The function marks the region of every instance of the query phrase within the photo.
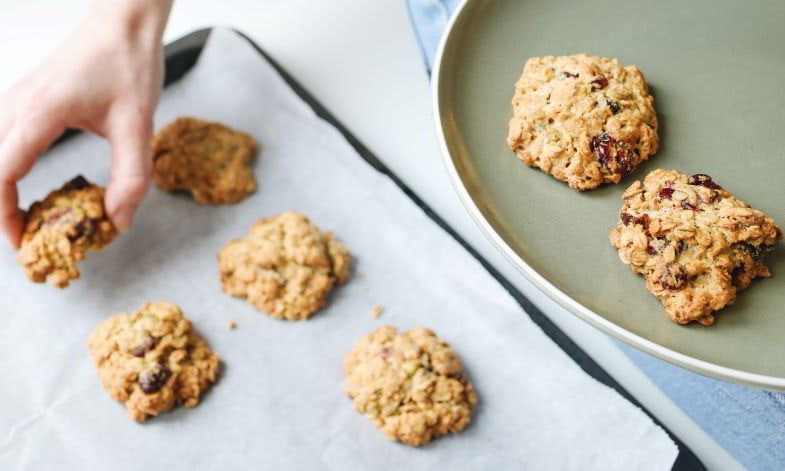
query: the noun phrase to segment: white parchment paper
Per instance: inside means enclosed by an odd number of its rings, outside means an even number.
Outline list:
[[[247,43],[231,31],[215,31],[195,70],[164,93],[155,124],[160,126],[183,114],[224,122],[253,134],[263,146],[255,167],[260,189],[253,197],[235,206],[203,207],[186,198],[152,189],[132,230],[83,264],[82,278],[64,291],[27,282],[10,249],[0,251],[0,470],[80,469],[145,470],[270,469],[390,470],[455,469],[587,469],[610,470],[669,469],[678,451],[667,435],[634,406],[586,374],[530,321],[504,289],[462,248],[423,214],[393,183],[366,164],[334,128],[317,117]],[[418,450],[388,441],[366,418],[356,413],[343,392],[342,358],[358,337],[386,323],[404,329],[426,325],[455,346],[481,398],[470,428]],[[221,378],[196,409],[179,408],[140,425],[129,420],[122,405],[111,400],[98,383],[86,345],[87,334],[107,315],[133,310],[149,299],[177,302],[223,360]],[[320,227],[333,230],[356,256],[355,277],[333,293],[328,307],[309,322],[276,321],[220,291],[215,255],[228,240],[243,235],[257,218],[288,209],[303,211]],[[25,205],[79,173],[98,183],[107,182],[109,146],[96,138],[81,135],[48,154],[21,185]],[[387,308],[381,319],[373,320],[368,310],[377,303]],[[230,318],[238,322],[237,331],[224,327]]]

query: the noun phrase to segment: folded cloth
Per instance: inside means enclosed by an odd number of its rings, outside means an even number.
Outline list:
[[[699,375],[669,364],[618,342],[621,350],[643,371],[678,405],[716,441],[746,467],[757,470],[780,470],[785,468],[785,394],[765,391],[724,382]],[[459,4],[460,0],[407,0],[410,15],[429,73],[431,69],[439,42],[453,12]]]

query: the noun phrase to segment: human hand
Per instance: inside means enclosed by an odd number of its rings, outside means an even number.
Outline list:
[[[107,212],[119,230],[127,230],[148,187],[152,165],[150,143],[153,113],[160,95],[163,68],[161,38],[172,1],[156,0],[98,0],[86,19],[54,54],[0,97],[0,227],[15,248],[19,246],[25,215],[18,205],[17,182],[30,171],[38,158],[68,127],[95,133],[109,140],[112,146],[112,169],[105,199]]]

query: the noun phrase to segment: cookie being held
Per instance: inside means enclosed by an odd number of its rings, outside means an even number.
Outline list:
[[[159,188],[168,191],[189,191],[197,202],[204,204],[217,204],[238,203],[256,190],[256,182],[251,165],[256,155],[257,143],[253,137],[243,132],[235,130],[221,124],[188,117],[178,119],[158,132],[153,140],[153,151],[154,159],[153,180]]]
[[[255,307],[273,317],[288,320],[306,320],[323,306],[334,285],[342,283],[348,279],[351,256],[347,248],[333,237],[332,233],[319,230],[304,215],[294,212],[285,212],[257,221],[245,237],[228,243],[219,253],[220,278],[223,290],[230,295],[245,299]]]
[[[577,190],[589,190],[605,183],[618,183],[658,149],[658,124],[648,87],[640,70],[634,66],[623,67],[614,59],[581,55],[533,57],[526,62],[512,100],[513,116],[509,123],[507,144],[526,165],[537,167]]]
[[[59,288],[66,288],[70,281],[78,279],[81,275],[76,265],[86,258],[87,252],[100,250],[114,239],[117,233],[104,208],[104,189],[90,183],[83,176],[78,176],[65,184],[61,189],[52,192],[44,200],[33,203],[28,211],[20,248],[17,258],[29,280],[38,283],[48,282]]]
[[[426,444],[443,435],[462,431],[470,423],[472,411],[478,400],[472,384],[462,373],[462,365],[452,348],[429,329],[417,328],[401,333],[391,326],[384,326],[358,340],[353,351],[345,357],[344,370],[347,380],[346,393],[353,401],[356,410],[369,418],[390,438],[409,445],[418,446]]]
[[[176,404],[182,404],[189,408],[197,405],[203,392],[216,380],[219,367],[219,358],[192,329],[191,323],[178,307],[167,302],[147,303],[133,313],[116,315],[102,322],[89,336],[89,346],[97,371],[100,382],[113,399],[124,403],[131,418],[136,421],[143,421],[170,409]]]
[[[630,265],[633,272],[644,276],[648,290],[661,300],[669,317],[676,323],[685,324],[696,321],[704,325],[713,325],[715,312],[735,302],[737,292],[746,289],[754,278],[771,276],[769,270],[763,261],[764,257],[782,237],[782,233],[772,219],[739,200],[704,174],[687,176],[675,171],[659,169],[648,174],[643,182],[635,181],[623,195],[624,204],[619,213],[619,222],[610,232],[610,240],[624,263]]]

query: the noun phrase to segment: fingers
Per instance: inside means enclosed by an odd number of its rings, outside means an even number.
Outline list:
[[[63,131],[63,127],[54,119],[33,119],[22,119],[17,121],[7,129],[0,142],[0,230],[6,235],[14,249],[19,247],[24,220],[24,214],[18,207],[18,195],[16,183],[29,172],[39,155],[44,152]]]
[[[118,230],[124,231],[130,227],[137,209],[148,189],[152,166],[152,153],[150,145],[150,141],[152,130],[152,123],[151,119],[138,116],[133,115],[114,118],[113,123],[109,130],[108,137],[112,145],[112,169],[105,202],[107,211]]]

